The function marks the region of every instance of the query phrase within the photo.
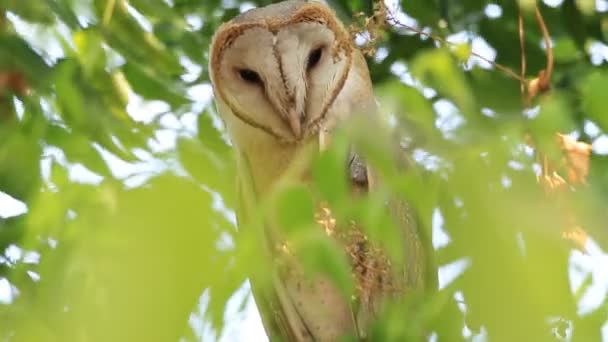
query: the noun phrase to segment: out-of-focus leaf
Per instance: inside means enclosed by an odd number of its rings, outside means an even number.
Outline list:
[[[159,2],[148,0],[133,0],[129,2],[133,7],[146,16],[146,18],[153,19],[168,18],[175,17],[175,14],[167,3]]]
[[[90,29],[79,31],[74,34],[73,38],[80,63],[83,69],[87,74],[92,75],[96,71],[105,68],[106,62],[105,53],[102,44],[102,38],[98,30]]]
[[[40,91],[46,92],[49,87],[50,68],[43,60],[27,43],[17,36],[0,32],[0,65],[0,70],[6,70],[19,71],[25,75],[28,83],[35,87]]]
[[[566,38],[562,38],[557,40],[556,41],[553,50],[556,62],[560,62],[562,63],[567,62],[571,62],[575,61],[580,58],[582,54],[577,48],[576,44],[572,39]]]
[[[97,173],[100,175],[111,175],[110,171],[106,163],[92,146],[90,141],[84,136],[78,133],[73,133],[71,134],[61,127],[55,126],[49,126],[47,130],[46,141],[51,145],[57,146],[63,150],[68,160],[75,162],[80,162],[92,171]]]
[[[152,34],[143,29],[129,12],[124,2],[119,1],[115,3],[114,9],[107,18],[108,22],[100,29],[105,38],[111,45],[116,50],[129,60],[142,65],[148,65],[164,75],[177,75],[183,71],[176,57],[163,47],[161,42]],[[110,3],[100,0],[95,0],[95,7],[100,18],[105,15],[106,7]],[[149,57],[154,55],[154,59]]]
[[[593,72],[582,80],[580,84],[582,99],[582,104],[584,112],[591,119],[597,122],[601,126],[604,131],[608,131],[608,117],[606,114],[606,110],[608,107],[608,100],[603,89],[608,89],[608,73],[604,72]]]
[[[17,242],[21,240],[21,239],[26,233],[27,226],[25,224],[25,216],[23,215],[7,218],[0,218],[0,250],[5,251],[8,246]],[[0,265],[0,272],[2,272],[2,268]]]
[[[236,189],[234,185],[236,177],[233,164],[229,163],[230,159],[228,154],[220,154],[212,149],[208,148],[198,141],[186,139],[179,139],[177,147],[181,162],[189,173],[196,179],[203,184],[214,190],[219,191],[224,195],[224,199],[230,207],[234,207],[235,201],[235,193]]]
[[[79,129],[91,139],[119,157],[128,161],[134,161],[131,151],[123,149],[112,137],[113,131],[122,131],[121,137],[130,142],[137,142],[137,138],[130,129],[125,127],[125,123],[132,123],[130,119],[118,104],[112,111],[101,96],[83,77],[79,69],[79,65],[73,60],[68,59],[56,66],[55,76],[58,101],[64,120],[69,124]],[[109,88],[114,89],[109,76],[108,75]]]
[[[314,211],[314,205],[310,193],[303,187],[294,186],[281,191],[278,195],[276,201],[276,213],[279,225],[287,232],[292,231],[296,231],[306,225],[310,225],[312,222]]]
[[[31,1],[9,0],[5,0],[7,1],[0,6],[0,11],[8,10],[12,12],[29,21],[38,22],[46,24],[51,24],[54,20],[53,12],[51,11],[47,2],[45,1]]]
[[[305,272],[315,277],[321,276],[325,276],[329,278],[337,288],[341,291],[345,298],[350,298],[354,291],[351,268],[347,261],[342,248],[333,241],[324,233],[320,227],[310,227],[306,230],[302,230],[297,234],[292,235],[292,241],[294,241],[294,247],[295,253],[301,258],[303,267]]]
[[[317,186],[321,193],[322,199],[328,201],[331,206],[347,196],[347,187],[346,170],[347,172],[346,151],[344,145],[337,145],[336,145],[325,153],[321,154],[318,159],[314,162],[313,169],[313,176]],[[334,139],[334,144],[337,142]]]
[[[53,316],[54,334],[46,335],[46,340],[61,336],[66,337],[86,336],[95,340],[110,338],[117,340],[131,340],[178,339],[199,296],[204,288],[222,281],[228,286],[227,279],[215,278],[212,272],[192,272],[190,262],[195,259],[202,270],[229,269],[216,258],[215,243],[220,233],[218,215],[210,209],[211,199],[208,194],[191,183],[171,176],[165,176],[151,182],[149,188],[125,191],[103,186],[99,189],[107,199],[105,208],[97,206],[86,206],[78,211],[78,218],[66,225],[77,234],[66,240],[47,259],[41,266],[41,277],[48,280],[36,290],[45,300],[37,301],[30,312],[31,318]],[[64,253],[72,256],[58,264],[50,262]],[[26,340],[31,333],[24,329],[19,332],[19,340]],[[85,234],[94,221],[96,230]],[[57,266],[66,271],[55,276]],[[65,310],[60,303],[68,306],[71,310]],[[103,215],[99,215],[99,209],[105,209]],[[166,200],[168,196],[173,197],[171,201]]]
[[[522,114],[519,82],[496,68],[462,68],[470,50],[449,50],[432,39],[399,27],[384,26],[378,54],[367,59],[382,113],[382,122],[347,123],[332,132],[328,150],[304,174],[304,183],[291,187],[259,212],[269,211],[269,218],[254,213],[251,226],[276,224],[286,229],[295,253],[304,257],[304,271],[331,279],[347,296],[355,293],[351,268],[341,246],[311,219],[318,198],[326,201],[342,233],[354,222],[374,246],[381,246],[394,265],[399,265],[408,249],[387,212],[394,201],[408,201],[421,225],[442,247],[435,257],[457,278],[428,297],[411,290],[402,301],[391,297],[367,336],[372,340],[417,341],[435,331],[438,341],[490,340],[503,341],[553,341],[566,320],[574,341],[598,341],[607,316],[605,303],[587,315],[576,312],[583,290],[570,289],[570,247],[559,235],[575,221],[604,249],[608,238],[603,217],[608,196],[607,163],[602,146],[608,127],[604,114],[605,64],[597,51],[608,32],[604,10],[592,1],[566,0],[559,4],[529,1],[498,2],[433,0],[425,2],[399,1],[405,16],[392,6],[392,17],[439,37],[464,36],[482,53],[519,75],[521,59],[518,20],[520,2],[523,6],[527,80],[546,67],[546,52],[533,8],[536,3],[553,40],[555,63],[550,90],[536,98],[532,109]],[[0,277],[19,290],[11,305],[0,305],[0,340],[21,341],[122,340],[145,341],[212,338],[198,335],[200,325],[219,334],[232,317],[226,316],[227,301],[249,275],[260,281],[252,287],[266,285],[269,265],[261,259],[267,254],[253,229],[239,227],[236,235],[225,207],[235,207],[235,164],[232,151],[211,111],[186,94],[186,85],[208,83],[208,48],[216,27],[250,7],[271,4],[271,0],[202,1],[10,0],[0,6],[0,74],[19,81],[19,87],[5,87],[0,93],[0,189],[24,201],[29,212],[16,220],[0,220]],[[593,146],[586,185],[547,194],[536,179],[546,160],[569,161],[554,142],[556,133],[574,132]],[[138,184],[140,173],[124,182],[111,172],[99,149],[156,171],[156,162],[185,178],[167,175]],[[360,154],[379,176],[370,196],[352,193],[347,178],[349,152]],[[129,103],[132,91],[147,99],[164,101],[181,122],[172,129],[169,120],[137,122],[129,114],[142,117],[150,102]],[[365,22],[363,18],[352,19],[353,12],[373,13],[375,0],[328,0],[345,24]],[[177,151],[155,151],[158,125],[178,136]],[[77,170],[68,165],[82,165],[105,178],[96,186],[76,183]],[[40,253],[40,263],[30,263],[19,257],[6,263],[6,245]],[[199,316],[196,308],[201,292],[207,310]],[[204,112],[195,124],[192,113]],[[479,48],[485,40],[493,50]],[[185,138],[198,128],[198,137]],[[195,328],[187,334],[189,320]]]
[[[65,23],[72,29],[76,29],[80,27],[77,17],[73,10],[75,0],[65,0],[61,1],[48,1],[47,4],[58,17],[60,19]]]
[[[572,107],[569,103],[570,99],[567,94],[561,93],[556,91],[551,94],[540,101],[540,111],[530,122],[530,126],[533,130],[535,138],[538,138],[539,147],[548,155],[556,156],[558,152],[556,145],[551,143],[555,136],[556,132],[569,132],[572,128],[572,123],[568,109]]]
[[[477,102],[482,107],[489,108],[496,112],[514,114],[521,109],[521,97],[519,89],[519,82],[500,73],[494,70],[489,71],[476,68],[466,74],[467,78]]]
[[[460,62],[465,63],[468,61],[471,56],[472,52],[472,46],[469,44],[464,43],[466,44],[459,44],[455,46],[452,50],[452,53],[457,57]]]
[[[16,126],[4,124],[4,127],[0,127],[0,168],[0,191],[5,192],[18,199],[23,200],[27,200],[31,194],[37,191],[37,188],[40,184],[40,172],[39,159],[41,155],[41,147],[36,141],[32,142],[27,134],[21,131]]]
[[[576,331],[573,331],[572,341],[577,342],[596,340],[602,340],[601,328],[605,323],[608,318],[608,309],[606,303],[603,303],[602,305],[592,312],[585,315],[574,322],[575,326],[580,328]]]
[[[444,94],[455,103],[465,115],[471,115],[476,112],[476,105],[472,94],[461,70],[458,68],[448,52],[444,50],[436,50],[420,54],[416,58],[412,64],[412,74],[419,79],[425,84],[437,90],[440,94]]]
[[[421,22],[421,27],[428,26],[432,27],[436,27],[441,17],[437,0],[427,1],[409,1],[405,0],[401,2],[401,6],[406,13],[415,18]]]
[[[436,129],[434,125],[435,118],[435,114],[431,105],[423,96],[419,91],[412,87],[409,87],[397,82],[388,82],[377,88],[377,92],[381,98],[382,112],[395,114],[408,131],[408,137],[416,141],[420,140],[415,138],[420,134],[420,138],[432,136],[436,133]],[[406,127],[411,123],[413,123],[413,127]]]
[[[127,63],[121,67],[125,76],[134,91],[146,99],[153,100],[162,100],[167,102],[172,108],[176,108],[188,102],[184,95],[185,91],[183,88],[181,93],[177,92],[174,86],[170,80],[164,79],[156,72],[149,68],[143,68],[137,64]]]

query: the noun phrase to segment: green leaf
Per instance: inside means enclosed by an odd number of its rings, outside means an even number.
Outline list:
[[[0,130],[0,190],[20,200],[25,201],[33,194],[37,191],[41,181],[39,159],[41,155],[41,148],[27,133],[20,130],[18,126],[5,124]]]
[[[176,108],[189,102],[184,96],[185,90],[175,86],[171,80],[166,79],[160,74],[148,67],[142,67],[136,64],[131,63],[127,63],[121,67],[125,76],[134,91],[146,99],[151,100],[162,100],[167,102],[172,108]]]
[[[36,87],[39,91],[44,92],[48,91],[50,87],[48,83],[52,71],[42,58],[21,38],[15,35],[5,33],[0,31],[0,65],[0,70],[7,70],[18,71],[25,74],[28,84]]]
[[[303,267],[305,272],[312,277],[327,276],[342,293],[345,299],[350,299],[354,292],[353,281],[350,264],[347,261],[342,248],[336,244],[324,233],[320,227],[314,226],[306,230],[302,230],[298,235],[292,235],[292,241],[295,241],[295,253],[301,258]]]
[[[51,11],[47,1],[31,1],[9,0],[5,0],[0,11],[7,10],[16,14],[28,21],[50,24],[54,22],[53,11]]]
[[[557,156],[558,151],[554,139],[556,132],[568,132],[572,130],[573,125],[569,111],[572,107],[569,102],[570,100],[567,94],[555,91],[547,96],[542,98],[540,102],[540,113],[530,121],[530,126],[535,137],[538,137],[540,146],[544,153],[551,155]]]
[[[458,106],[465,116],[469,116],[477,113],[476,106],[471,90],[464,77],[462,70],[457,66],[455,62],[447,51],[442,49],[420,53],[412,63],[411,74],[421,80],[425,85],[436,89],[439,93],[444,95]]]
[[[331,204],[340,202],[347,195],[346,162],[345,157],[341,157],[336,149],[332,149],[325,153],[321,154],[315,161],[313,165],[313,176],[317,187],[321,193],[322,198]]]
[[[401,0],[401,6],[405,12],[416,19],[420,21],[422,27],[427,26],[436,27],[440,19],[440,13],[437,1],[436,0],[424,1],[415,1]]]
[[[553,49],[555,61],[560,63],[573,62],[579,59],[583,56],[578,49],[574,40],[572,39],[563,37],[555,41]]]
[[[422,135],[432,135],[436,130],[434,123],[436,118],[430,102],[416,89],[405,85],[399,82],[384,82],[376,91],[380,98],[381,108],[383,113],[395,114],[400,120],[404,127],[413,122],[414,126],[411,133],[413,135],[419,134]]]
[[[608,73],[596,71],[592,73],[583,79],[580,84],[582,99],[582,105],[584,113],[591,119],[598,123],[606,133],[608,130],[608,116],[606,110],[608,107],[608,98],[603,90],[608,89]]]
[[[129,12],[124,2],[118,1],[115,6],[108,20],[107,26],[101,27],[101,32],[108,43],[126,58],[132,62],[142,65],[147,65],[163,75],[177,75],[184,72],[176,56],[166,49],[156,36],[149,32],[145,31],[133,16]],[[100,17],[104,16],[108,2],[100,0],[95,0],[95,5],[97,12]],[[154,55],[154,59],[149,57]]]
[[[493,110],[500,114],[514,114],[519,115],[521,108],[521,96],[519,88],[519,82],[495,70],[484,70],[476,68],[466,74],[467,79],[477,102],[480,107],[484,108],[488,108]]]
[[[102,38],[98,30],[89,29],[74,32],[73,39],[80,63],[84,71],[91,75],[96,71],[105,68],[106,62],[105,53],[102,46]]]
[[[279,192],[276,201],[276,208],[278,223],[287,233],[292,232],[312,224],[315,208],[310,192],[305,187],[299,186],[292,186]]]
[[[177,148],[180,162],[189,173],[202,184],[204,184],[212,189],[220,192],[224,195],[224,199],[230,207],[235,207],[235,188],[234,184],[236,177],[233,162],[231,155],[226,152],[219,152],[207,147],[195,139],[178,139]]]

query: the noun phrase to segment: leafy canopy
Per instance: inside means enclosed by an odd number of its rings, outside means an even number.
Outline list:
[[[196,317],[194,327],[206,326],[206,336],[222,331],[227,300],[241,287],[250,272],[264,272],[259,246],[251,236],[237,234],[231,209],[235,208],[234,169],[231,151],[208,95],[207,50],[216,27],[249,7],[266,5],[272,1],[6,0],[0,3],[0,190],[26,204],[27,213],[0,219],[0,276],[12,289],[5,305],[0,306],[0,338],[10,341],[118,340],[142,341],[194,339],[201,332],[187,323],[203,291],[204,317]],[[420,215],[424,228],[450,240],[435,247],[438,265],[453,265],[459,275],[429,299],[411,295],[385,311],[374,327],[372,340],[410,340],[423,331],[433,331],[440,341],[470,340],[477,334],[496,341],[599,340],[608,311],[604,295],[593,309],[579,310],[579,302],[594,279],[569,282],[572,245],[562,238],[583,230],[605,249],[608,239],[603,213],[608,193],[608,161],[606,157],[608,62],[606,1],[505,1],[498,3],[469,0],[393,1],[388,14],[373,0],[330,0],[341,19],[358,28],[360,44],[372,39],[376,54],[368,59],[382,109],[393,134],[399,135],[415,163],[406,174],[395,171],[396,160],[387,151],[395,142],[375,138],[355,125],[341,133],[333,147],[315,163],[315,188],[331,205],[339,219],[354,216],[368,228],[370,237],[391,244],[386,222],[380,222],[384,196],[353,202],[344,190],[342,153],[348,141],[356,141],[387,182],[385,192],[407,199]],[[307,236],[302,250],[310,270],[329,273],[347,292],[353,288],[343,256],[314,231],[312,194],[300,188],[288,188],[276,198],[284,213],[278,219]],[[556,133],[574,134],[580,142],[594,143],[594,153],[563,138],[556,144]],[[552,43],[548,50],[536,12],[537,6]],[[529,86],[536,82],[536,93],[520,92],[520,83]],[[519,79],[523,45],[526,73]]]

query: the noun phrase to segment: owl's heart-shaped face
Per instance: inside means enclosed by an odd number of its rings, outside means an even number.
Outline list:
[[[253,128],[261,130],[283,141],[297,141],[312,133],[324,119],[329,109],[344,86],[352,63],[352,51],[347,32],[325,5],[300,1],[289,1],[245,13],[220,28],[211,47],[210,69],[216,95],[229,109],[232,115]]]

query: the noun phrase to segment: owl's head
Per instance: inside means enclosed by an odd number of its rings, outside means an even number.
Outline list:
[[[345,85],[352,63],[353,50],[348,33],[332,11],[323,3],[291,0],[262,8],[251,10],[222,25],[215,34],[210,50],[210,74],[216,96],[230,111],[222,116],[231,115],[245,124],[273,136],[282,141],[298,141],[314,132],[323,120],[334,101]]]

